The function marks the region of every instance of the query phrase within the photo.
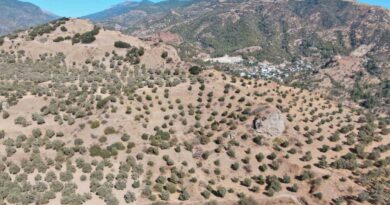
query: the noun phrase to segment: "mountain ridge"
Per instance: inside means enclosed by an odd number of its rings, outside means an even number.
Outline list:
[[[143,36],[157,33],[161,31],[169,31],[178,35],[184,39],[186,43],[190,43],[200,45],[202,50],[210,51],[208,53],[219,56],[232,53],[238,50],[253,46],[267,47],[263,53],[255,53],[256,57],[261,60],[282,60],[291,60],[296,52],[299,56],[305,55],[298,45],[293,45],[292,42],[303,39],[318,38],[312,34],[319,35],[320,44],[332,44],[330,49],[337,50],[334,54],[340,54],[362,44],[369,44],[368,40],[356,39],[363,42],[346,42],[354,40],[354,32],[365,29],[364,33],[356,35],[369,35],[367,39],[372,39],[386,43],[386,32],[389,32],[390,11],[379,7],[373,7],[347,0],[332,0],[328,1],[320,0],[292,1],[283,0],[279,1],[256,0],[246,1],[207,1],[199,0],[187,2],[188,4],[177,7],[173,5],[166,10],[157,4],[153,5],[161,11],[152,13],[147,11],[148,8],[134,7],[133,11],[103,20],[98,23],[109,28],[115,28],[134,35]],[[372,26],[381,22],[386,29],[377,29],[380,34],[374,34],[365,26]],[[331,30],[337,30],[344,36],[342,40],[345,45],[335,45],[339,43],[330,38],[339,38],[337,33],[330,34]],[[278,51],[278,55],[263,56],[274,51]],[[285,39],[275,38],[281,34]],[[287,48],[294,51],[290,54]],[[271,11],[275,16],[268,15]],[[320,16],[316,21],[317,12]],[[300,31],[296,28],[306,28]],[[278,34],[272,37],[271,33]],[[288,42],[290,45],[281,45]],[[272,43],[270,47],[267,42]],[[372,18],[368,21],[364,19]]]
[[[59,18],[58,16],[44,11],[39,7],[33,4],[28,2],[24,2],[17,0],[2,0],[0,3],[0,9],[2,13],[0,16],[0,36],[8,34],[20,29],[23,29],[41,24],[46,23],[52,20]]]

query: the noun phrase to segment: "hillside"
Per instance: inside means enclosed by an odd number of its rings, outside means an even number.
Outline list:
[[[382,205],[390,203],[388,184],[390,164],[390,116],[386,113],[375,115],[362,108],[352,108],[329,99],[320,91],[313,92],[283,85],[264,79],[239,77],[213,69],[204,69],[181,59],[174,47],[158,41],[146,41],[114,31],[102,29],[85,20],[63,18],[4,38],[0,47],[0,204],[60,204],[64,205],[99,204],[117,205],[121,204],[160,205],[170,204],[279,205],[371,204]]]
[[[8,34],[20,29],[24,29],[33,26],[41,24],[46,23],[59,17],[56,16],[43,11],[37,6],[30,3],[18,1],[19,0],[0,0],[0,11],[1,9],[0,18],[0,36]]]
[[[328,58],[336,54],[347,55],[364,44],[372,46],[368,53],[382,60],[387,60],[389,48],[390,16],[389,11],[382,8],[358,4],[352,1],[336,0],[323,0],[287,1],[247,0],[235,1],[231,0],[221,1],[217,0],[205,1],[199,0],[187,5],[176,8],[173,7],[167,11],[160,9],[160,13],[148,15],[142,18],[137,18],[135,22],[131,18],[126,21],[115,20],[120,16],[107,19],[101,22],[108,26],[117,25],[121,28],[135,34],[151,34],[163,31],[170,31],[184,38],[185,43],[217,56],[245,51],[246,48],[258,47],[244,53],[248,56],[253,56],[260,60],[267,60],[273,62],[291,61],[297,58],[308,57],[315,57]],[[140,8],[136,11],[145,11]]]
[[[390,95],[387,91],[390,84],[390,11],[383,8],[359,4],[354,1],[338,0],[307,0],[303,1],[289,0],[272,1],[264,0],[210,0],[198,0],[179,7],[172,7],[168,10],[160,9],[156,12],[149,13],[141,8],[132,10],[138,14],[131,15],[131,12],[99,21],[99,24],[145,38],[159,39],[176,47],[182,59],[199,62],[208,59],[225,55],[242,56],[244,61],[241,65],[216,65],[223,69],[236,74],[252,76],[270,77],[289,85],[302,87],[308,89],[319,89],[328,91],[329,95],[340,100],[352,101],[370,108],[378,107],[387,108],[390,101]],[[141,13],[146,15],[137,15]]]
[[[110,54],[118,56],[119,63],[130,62],[134,64],[144,65],[148,68],[175,67],[180,60],[176,51],[173,47],[156,42],[148,41],[143,41],[135,37],[124,35],[116,31],[106,30],[95,26],[87,20],[73,19],[68,19],[64,18],[59,20],[17,33],[3,39],[3,50],[10,53],[23,53],[24,58],[35,59],[43,59],[50,56],[54,56],[58,55],[63,56],[63,64],[69,66],[82,66],[87,62],[94,64],[99,62],[100,66],[113,67],[117,65],[111,61],[106,60],[100,63],[100,60]],[[115,47],[115,42],[122,42],[129,45],[125,48]],[[162,52],[167,52],[167,58],[161,58]],[[142,47],[142,55],[137,54]]]

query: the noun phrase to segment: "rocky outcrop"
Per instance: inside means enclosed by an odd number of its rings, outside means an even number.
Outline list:
[[[286,128],[285,125],[285,118],[280,111],[276,108],[269,105],[261,105],[260,107],[253,111],[253,115],[255,116],[253,120],[253,128],[257,133],[273,137],[277,137],[282,135]]]

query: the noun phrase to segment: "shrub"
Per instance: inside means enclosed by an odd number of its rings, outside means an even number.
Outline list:
[[[241,185],[248,187],[250,187],[252,182],[249,178],[245,178],[242,182],[241,180]]]
[[[238,205],[257,205],[260,204],[253,199],[254,198],[249,197],[244,197],[240,199],[238,203]]]
[[[130,138],[131,137],[127,134],[123,134],[121,138],[122,141],[127,142]]]
[[[168,182],[167,184],[166,182],[165,188],[164,186],[165,190],[166,190],[173,194],[174,193],[177,191],[176,185],[170,182]]]
[[[195,75],[201,74],[200,73],[202,70],[203,69],[198,66],[192,66],[189,70],[190,74]]]
[[[60,181],[54,181],[50,183],[50,190],[54,192],[59,192],[63,190],[64,186]]]
[[[264,155],[261,153],[257,153],[259,154],[255,155],[256,160],[259,162],[260,162],[264,159]]]
[[[218,197],[219,197],[223,198],[226,194],[227,192],[226,188],[222,187],[218,187],[217,190],[215,190],[214,194]]]
[[[78,33],[76,33],[72,38],[72,45],[75,44],[76,44],[80,42],[80,36],[82,36]]]
[[[274,99],[271,97],[267,98],[266,97],[266,101],[270,103],[273,102]]]
[[[64,37],[61,36],[56,38],[52,41],[55,42],[61,42],[65,40]]]
[[[205,199],[209,199],[210,195],[210,192],[206,190],[201,193],[201,194]]]
[[[124,190],[125,189],[127,185],[125,180],[117,180],[115,184],[115,188],[118,190]]]
[[[108,158],[112,156],[113,153],[114,155],[113,149],[110,153],[110,151],[106,149],[102,149],[99,145],[94,145],[90,148],[89,152],[90,150],[90,155],[93,157],[98,156],[104,158]]]
[[[297,192],[298,191],[298,187],[297,184],[293,184],[293,186],[286,188],[291,192]]]
[[[39,35],[40,36],[44,35],[42,34],[47,34],[52,32],[53,30],[53,26],[52,28],[49,24],[45,24],[45,25],[38,26],[33,28],[31,31],[30,33],[29,31],[29,36],[34,39],[35,37]]]
[[[380,68],[374,60],[370,59],[364,64],[366,65],[364,65],[368,73],[372,75],[376,75],[380,73]]]
[[[11,165],[9,167],[9,172],[10,174],[14,174],[14,175],[20,172],[20,167],[18,167],[15,163],[11,163]]]
[[[33,120],[37,122],[38,125],[44,124],[45,122],[44,118],[40,115],[38,114],[33,114]]]
[[[115,134],[116,132],[115,128],[114,128],[110,126],[111,127],[106,127],[104,131],[104,132],[106,135]]]
[[[0,139],[3,139],[5,136],[5,131],[4,130],[0,130]]]
[[[170,197],[170,193],[167,191],[162,191],[160,195],[161,200],[168,201]]]
[[[94,129],[99,127],[100,126],[100,122],[97,120],[93,121],[91,123],[91,128]]]
[[[34,129],[33,128],[32,133],[33,137],[38,138],[42,136],[42,133],[40,129],[38,128]]]
[[[87,44],[91,43],[96,40],[96,39],[94,35],[91,34],[93,33],[86,32],[88,33],[83,33],[85,34],[81,35],[80,39],[83,44]]]
[[[163,51],[162,55],[160,56],[165,59],[168,57],[168,52],[167,51]]]
[[[86,32],[80,35],[79,33],[75,34],[72,39],[72,44],[78,43],[80,42],[84,44],[88,44],[91,43],[96,40],[96,38],[95,36],[99,33],[100,29],[99,27],[95,26],[93,30]]]
[[[122,41],[116,41],[114,44],[115,47],[118,48],[129,48],[132,46],[130,44]]]
[[[185,201],[190,199],[190,197],[189,193],[185,190],[183,190],[180,195],[179,198],[180,201]]]
[[[20,116],[16,118],[14,122],[16,125],[23,125],[21,126],[26,127],[28,125],[27,120],[23,117]]]
[[[105,107],[105,105],[109,102],[111,98],[110,97],[106,97],[106,98],[99,100],[98,101],[96,107],[97,105],[97,109],[101,109]]]
[[[124,195],[125,202],[127,203],[131,203],[137,200],[136,199],[136,198],[134,193],[129,191]]]

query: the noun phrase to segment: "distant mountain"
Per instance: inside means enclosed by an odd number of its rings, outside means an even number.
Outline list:
[[[44,11],[36,5],[29,3],[16,0],[0,0],[0,35],[5,35],[19,29],[23,29],[32,26],[44,23],[58,18],[58,16],[49,13]]]
[[[154,18],[159,16],[163,16],[172,9],[176,9],[190,5],[194,0],[168,0],[155,3],[151,1],[147,0],[141,1],[130,1],[119,4],[112,7],[103,11],[86,16],[81,18],[89,19],[102,25],[106,27],[120,29],[120,30],[127,29],[130,27],[134,27],[137,23],[147,19]]]
[[[114,6],[110,8],[103,11],[92,14],[83,17],[81,18],[89,19],[94,21],[98,21],[103,20],[117,16],[124,14],[128,12],[141,4],[141,2],[137,2],[129,1]]]
[[[389,53],[390,47],[390,12],[383,8],[359,4],[352,0],[253,0],[203,0],[185,1],[171,0],[145,6],[135,6],[125,13],[104,19],[98,20],[100,24],[137,35],[155,34],[162,31],[176,33],[183,39],[186,46],[217,56],[226,54],[241,53],[245,50],[245,55],[254,57],[259,60],[265,60],[276,62],[290,61],[302,57],[313,57],[328,58],[337,54],[348,55],[363,45],[370,45],[371,49],[366,52],[384,60]]]

